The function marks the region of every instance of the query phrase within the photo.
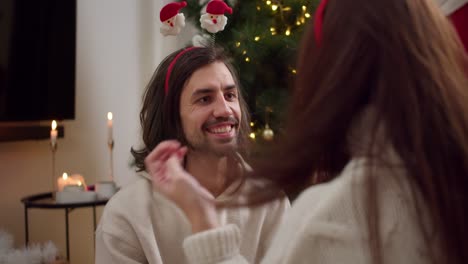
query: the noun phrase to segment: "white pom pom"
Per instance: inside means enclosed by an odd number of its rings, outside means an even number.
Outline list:
[[[209,35],[207,34],[200,35],[198,34],[196,35],[194,35],[192,39],[192,45],[198,47],[205,47],[209,46],[211,40]]]
[[[53,262],[58,254],[58,250],[56,246],[50,241],[49,241],[45,243],[42,248],[42,261],[45,263],[49,263]]]
[[[50,241],[44,244],[34,244],[24,248],[20,249],[13,249],[13,237],[8,233],[0,229],[0,264],[37,264],[52,263],[55,259],[58,253],[57,247]]]
[[[4,253],[5,253],[11,250],[13,246],[13,237],[8,233],[3,230],[0,230],[0,256]]]

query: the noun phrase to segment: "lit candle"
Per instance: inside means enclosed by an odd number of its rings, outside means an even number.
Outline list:
[[[69,178],[67,173],[65,172],[64,172],[61,177],[58,178],[57,183],[58,191],[63,191],[64,187],[71,184],[70,178]]]
[[[107,115],[107,119],[108,119],[107,123],[108,129],[108,142],[112,142],[113,138],[113,133],[112,129],[113,123],[113,116],[112,112],[108,112]]]
[[[51,126],[52,130],[51,128],[50,135],[51,145],[54,146],[55,146],[57,138],[58,132],[56,129],[57,127],[57,122],[54,120],[53,119]]]

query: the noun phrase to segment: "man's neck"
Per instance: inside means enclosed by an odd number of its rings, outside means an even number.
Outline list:
[[[190,174],[196,178],[199,183],[211,193],[215,197],[219,196],[224,190],[226,186],[227,161],[227,157],[223,156],[211,155],[211,154],[188,151],[186,158],[186,169]]]

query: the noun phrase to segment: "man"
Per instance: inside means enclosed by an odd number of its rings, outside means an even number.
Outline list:
[[[174,52],[161,63],[146,90],[142,109],[140,115],[144,148],[137,150],[132,150],[137,168],[142,171],[149,171],[145,166],[145,160],[153,149],[164,140],[175,139],[172,143],[179,153],[180,161],[183,165],[209,193],[206,194],[220,201],[233,196],[238,189],[248,187],[248,181],[243,185],[238,176],[250,169],[243,160],[241,153],[245,153],[247,147],[249,130],[249,121],[245,102],[239,89],[239,83],[234,70],[228,59],[219,48],[191,47]],[[96,263],[187,263],[182,248],[182,241],[191,234],[193,227],[178,207],[162,195],[153,191],[151,179],[146,172],[141,178],[118,192],[107,204],[96,232]],[[258,262],[263,256],[289,204],[286,198],[269,204],[251,209],[241,208],[224,208],[216,210],[217,218],[221,223],[237,225],[245,236],[239,252],[252,263]]]

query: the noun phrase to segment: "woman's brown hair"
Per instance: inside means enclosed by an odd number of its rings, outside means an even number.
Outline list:
[[[405,164],[412,191],[422,196],[424,208],[428,208],[433,223],[440,231],[442,256],[434,256],[434,263],[468,263],[468,139],[468,102],[467,57],[450,23],[431,0],[329,0],[325,10],[320,46],[316,42],[313,27],[309,26],[303,38],[298,58],[297,76],[289,111],[285,135],[267,156],[267,160],[256,164],[254,176],[270,180],[275,186],[279,186],[288,193],[296,194],[306,188],[314,181],[329,181],[336,177],[351,158],[347,140],[352,122],[367,106],[372,105],[377,117],[376,123],[385,123],[387,139]],[[374,204],[375,191],[371,183],[369,191],[369,231],[374,237],[370,244],[375,262],[380,263],[382,251],[375,225],[378,204]],[[265,188],[252,195],[251,203],[266,201],[281,195],[277,188]]]

